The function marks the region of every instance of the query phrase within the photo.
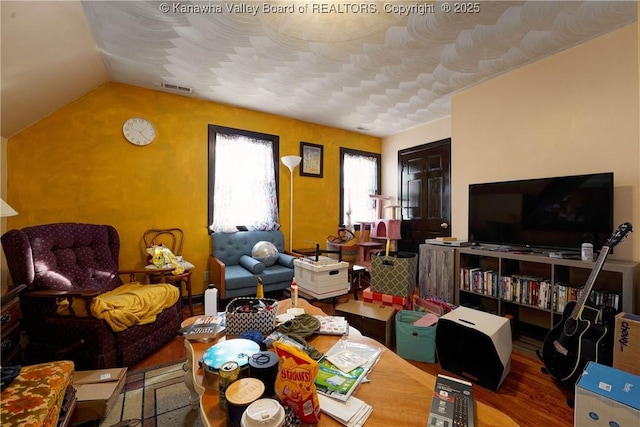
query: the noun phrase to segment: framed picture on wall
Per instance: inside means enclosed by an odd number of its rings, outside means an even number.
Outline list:
[[[302,159],[300,171],[300,176],[305,176],[323,178],[323,146],[321,145],[300,141],[300,155]]]

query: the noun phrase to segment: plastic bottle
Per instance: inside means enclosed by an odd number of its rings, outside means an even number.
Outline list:
[[[208,288],[204,294],[204,311],[206,316],[213,316],[217,315],[217,303],[218,291],[213,284],[209,284]]]
[[[295,277],[292,279],[291,290],[291,298],[292,302],[291,304],[292,308],[297,308],[298,298],[298,286]]]
[[[593,261],[593,244],[589,243],[583,243],[581,247],[581,259],[585,261]]]

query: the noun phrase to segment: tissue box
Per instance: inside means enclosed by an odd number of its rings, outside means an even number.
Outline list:
[[[603,427],[618,426],[637,426],[640,419],[640,377],[614,368],[592,362],[589,362],[578,381],[575,388],[574,427],[589,426],[599,426]]]
[[[398,310],[411,310],[413,301],[410,297],[405,297],[385,294],[371,291],[370,289],[365,289],[362,293],[364,301],[370,303],[381,303],[384,305],[392,307]]]

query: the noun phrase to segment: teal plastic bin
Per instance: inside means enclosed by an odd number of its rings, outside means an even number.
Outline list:
[[[406,359],[430,363],[435,363],[436,359],[435,352],[435,344],[436,328],[437,324],[429,327],[419,326],[415,326],[412,324],[426,314],[421,312],[406,310],[400,310],[396,316],[396,350],[397,354]]]

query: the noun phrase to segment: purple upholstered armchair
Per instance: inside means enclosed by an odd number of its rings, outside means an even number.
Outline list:
[[[14,284],[24,284],[28,287],[20,296],[22,315],[22,324],[27,333],[29,342],[25,354],[27,364],[64,358],[74,360],[77,370],[125,366],[129,367],[139,362],[176,336],[182,320],[180,299],[172,306],[163,310],[154,323],[132,326],[120,332],[114,332],[106,322],[92,317],[59,316],[56,311],[60,299],[82,298],[88,301],[99,294],[112,290],[123,284],[120,275],[128,274],[132,279],[136,273],[149,273],[148,270],[118,271],[120,241],[116,230],[113,226],[71,223],[59,223],[29,227],[6,232],[1,239],[9,270]]]

